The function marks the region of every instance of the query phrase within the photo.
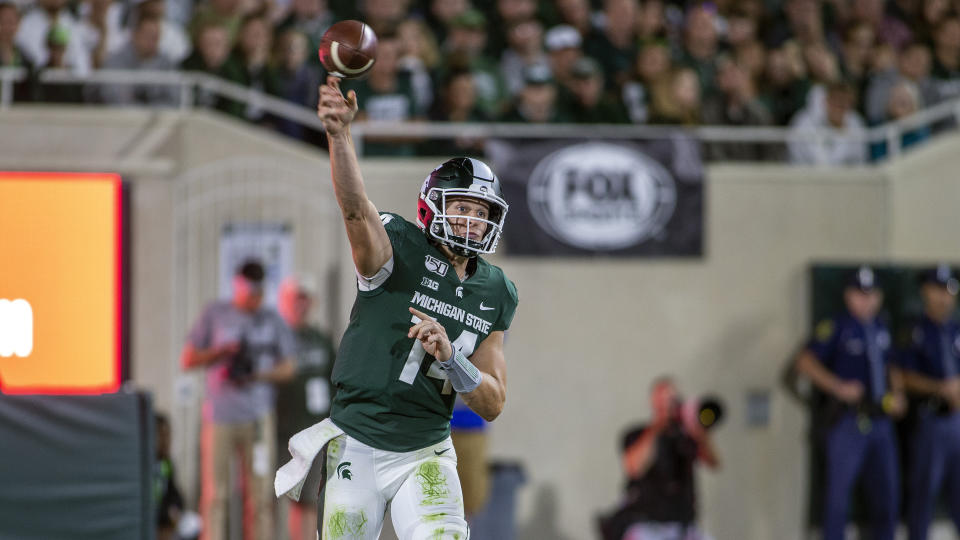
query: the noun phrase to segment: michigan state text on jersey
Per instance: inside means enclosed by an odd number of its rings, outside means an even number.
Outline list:
[[[396,532],[402,540],[465,539],[469,535],[456,468],[456,454],[449,435],[449,423],[456,395],[481,416],[491,421],[501,413],[505,399],[506,368],[502,337],[511,324],[518,303],[516,289],[500,270],[479,257],[496,250],[508,208],[496,176],[485,163],[465,157],[448,160],[432,171],[420,188],[416,225],[393,213],[379,213],[366,194],[348,127],[358,109],[354,92],[344,97],[334,76],[321,87],[318,113],[327,132],[334,188],[343,217],[358,277],[358,294],[334,365],[333,382],[337,392],[329,418],[291,437],[289,447],[294,459],[277,472],[275,491],[297,498],[303,489],[319,489],[318,527],[319,538],[378,538],[388,504]],[[314,463],[321,474],[309,475]]]

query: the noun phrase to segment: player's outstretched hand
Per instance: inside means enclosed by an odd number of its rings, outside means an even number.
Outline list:
[[[410,312],[421,320],[410,328],[408,332],[408,336],[419,340],[426,352],[441,361],[446,361],[453,355],[453,349],[443,326],[430,316],[410,307]]]
[[[351,89],[345,98],[340,88],[340,78],[330,75],[327,79],[327,83],[319,86],[318,116],[322,121],[326,132],[330,135],[336,135],[342,133],[357,114],[358,108],[356,93]]]

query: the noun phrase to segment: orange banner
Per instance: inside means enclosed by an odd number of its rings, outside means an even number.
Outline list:
[[[86,394],[115,392],[121,383],[122,210],[122,178],[114,174],[0,172],[0,393]]]

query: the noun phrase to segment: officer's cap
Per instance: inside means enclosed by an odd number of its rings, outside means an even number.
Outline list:
[[[922,284],[933,284],[944,287],[952,294],[956,294],[960,288],[960,284],[954,274],[951,268],[946,264],[939,264],[935,267],[926,269],[922,272],[920,277]]]
[[[853,271],[848,277],[846,284],[847,288],[855,288],[866,293],[877,289],[878,285],[873,269],[868,266],[864,265]]]

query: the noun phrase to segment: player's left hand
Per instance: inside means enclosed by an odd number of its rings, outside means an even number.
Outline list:
[[[409,311],[421,320],[410,328],[408,332],[408,337],[418,339],[426,352],[441,361],[446,361],[453,355],[453,349],[445,330],[444,327],[433,318],[419,311],[410,306]]]

